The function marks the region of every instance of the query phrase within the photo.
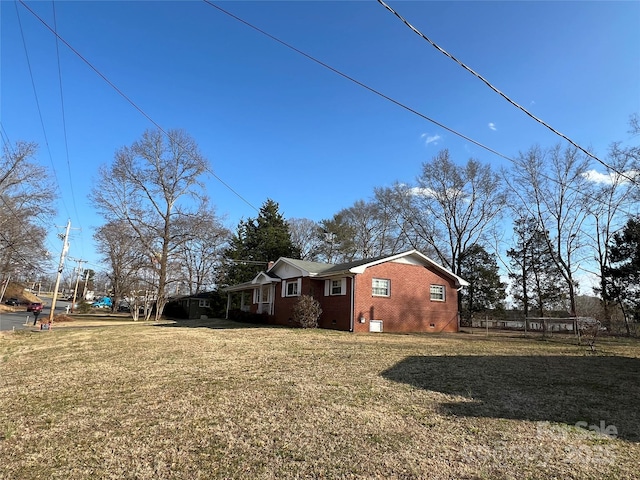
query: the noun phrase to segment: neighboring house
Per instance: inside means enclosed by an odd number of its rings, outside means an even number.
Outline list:
[[[188,319],[197,319],[208,318],[211,314],[211,292],[204,292],[199,294],[191,296],[187,296],[171,299],[167,306],[168,308],[170,304],[177,305],[184,311]]]
[[[271,324],[293,325],[293,308],[300,295],[310,295],[320,302],[322,312],[318,326],[325,328],[356,332],[457,332],[459,326],[458,303],[458,292],[467,282],[415,249],[407,252],[337,265],[304,261],[282,257],[268,267],[268,271],[259,273],[252,281],[223,289],[228,293],[227,314],[228,318],[233,296],[239,296],[240,309],[246,312],[267,314]]]

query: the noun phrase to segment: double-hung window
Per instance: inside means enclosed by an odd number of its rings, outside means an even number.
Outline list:
[[[199,307],[202,307],[206,308],[210,307],[210,301],[207,299],[199,299]]]
[[[379,296],[390,297],[390,279],[382,279],[372,278],[372,296]]]
[[[346,295],[346,278],[339,278],[337,279],[331,279],[325,280],[325,293],[324,291],[325,296],[333,296]]]
[[[445,286],[443,285],[431,285],[430,288],[430,300],[433,301],[439,301],[444,302],[445,300]]]
[[[282,297],[293,297],[301,295],[301,279],[295,279],[293,280],[282,280]]]

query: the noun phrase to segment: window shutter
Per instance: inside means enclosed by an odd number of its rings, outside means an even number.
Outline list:
[[[346,295],[346,278],[342,278],[341,281],[341,295]]]
[[[284,297],[286,296],[286,280],[283,280],[281,284],[281,296]]]
[[[331,284],[331,280],[325,280],[324,291],[324,296],[329,296],[330,294]]]
[[[259,290],[255,289],[253,291],[253,302],[254,304],[258,303],[258,291]]]
[[[300,278],[298,278],[297,283],[297,295],[300,296],[302,294],[301,289],[301,285],[302,279]]]

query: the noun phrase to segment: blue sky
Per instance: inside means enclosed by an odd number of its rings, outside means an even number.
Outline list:
[[[208,194],[232,229],[241,218],[254,217],[267,197],[276,200],[286,218],[303,217],[319,220],[372,195],[374,187],[413,181],[422,163],[446,147],[460,164],[472,157],[500,168],[508,162],[354,84],[200,1],[26,2],[52,28],[55,14],[58,33],[163,128],[182,128],[195,138],[216,174],[247,200],[250,206],[213,177],[206,179]],[[416,2],[391,1],[387,2],[427,36],[482,75],[521,105],[601,157],[612,140],[629,141],[628,116],[640,110],[640,2]],[[406,27],[375,0],[339,2],[313,1],[214,2],[223,8],[353,78],[509,157],[534,145],[550,146],[562,140],[509,104]],[[63,96],[61,101],[55,36],[21,4],[6,0],[0,3],[0,122],[9,141],[35,141],[40,145],[38,161],[54,171],[60,197],[58,218],[46,225],[52,233],[47,243],[56,259],[61,246],[55,235],[70,217],[74,228],[69,255],[97,262],[92,239],[93,228],[102,224],[87,199],[99,165],[111,162],[117,148],[130,144],[153,125],[61,42],[58,47]],[[35,86],[49,147],[42,129],[32,82]],[[68,156],[63,129],[63,102]]]

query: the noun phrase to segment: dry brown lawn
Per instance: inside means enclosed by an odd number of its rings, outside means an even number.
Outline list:
[[[640,478],[640,343],[630,340],[601,339],[596,354],[556,338],[551,341],[470,335],[357,335],[332,331],[250,327],[219,321],[169,326],[132,325],[85,328],[59,328],[49,332],[21,332],[0,336],[0,479],[20,479],[401,478],[456,479],[489,479]],[[608,436],[588,429],[588,425],[609,426]]]

